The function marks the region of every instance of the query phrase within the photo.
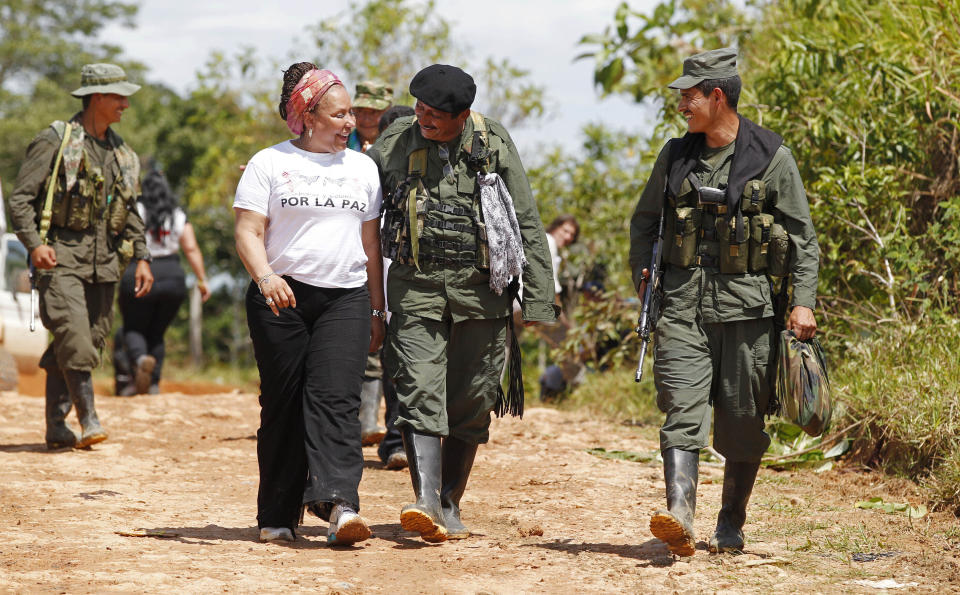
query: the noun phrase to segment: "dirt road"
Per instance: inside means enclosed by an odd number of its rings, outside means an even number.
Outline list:
[[[392,593],[745,592],[876,592],[880,585],[899,585],[899,592],[960,592],[960,529],[954,516],[937,512],[911,522],[904,516],[854,508],[854,502],[878,495],[888,501],[920,502],[911,484],[883,480],[876,474],[840,469],[822,473],[761,471],[746,528],[748,543],[744,556],[710,555],[704,547],[719,506],[721,469],[702,466],[696,527],[701,542],[694,558],[675,561],[647,529],[648,514],[663,502],[662,467],[656,460],[640,463],[596,457],[586,450],[598,447],[648,453],[656,450],[655,431],[584,418],[550,409],[530,409],[523,420],[495,420],[490,444],[480,449],[463,504],[463,520],[480,535],[463,541],[431,546],[400,530],[398,509],[413,496],[407,473],[382,469],[373,449],[367,449],[361,492],[362,514],[372,526],[374,538],[348,549],[327,548],[325,524],[308,515],[296,544],[258,544],[255,523],[257,402],[253,394],[162,395],[131,398],[98,397],[98,408],[111,439],[86,451],[47,452],[43,444],[43,399],[4,392],[0,396],[0,592],[287,592]]]

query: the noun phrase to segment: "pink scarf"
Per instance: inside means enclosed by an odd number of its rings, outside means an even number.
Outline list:
[[[331,71],[314,69],[304,74],[294,89],[286,105],[287,116],[286,123],[292,133],[299,136],[303,132],[304,121],[303,117],[305,113],[314,108],[319,101],[333,85],[343,85],[342,81]]]

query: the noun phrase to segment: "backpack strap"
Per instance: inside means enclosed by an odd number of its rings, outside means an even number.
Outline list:
[[[60,165],[64,151],[70,139],[71,130],[73,125],[69,122],[65,122],[60,145],[55,158],[51,175],[49,181],[43,208],[41,213],[41,217],[39,229],[41,244],[46,244],[47,238],[51,224],[53,196],[55,192]]]
[[[408,227],[411,252],[414,264],[419,271],[419,225],[417,203],[417,194],[420,184],[420,180],[426,174],[427,148],[420,148],[410,153],[408,160],[408,177],[410,181],[407,199],[407,207],[409,222]],[[412,182],[416,177],[416,183]]]
[[[488,130],[486,126],[484,117],[481,113],[471,110],[470,116],[474,125],[473,137],[469,149],[468,166],[475,171],[485,173],[489,167],[489,141]]]

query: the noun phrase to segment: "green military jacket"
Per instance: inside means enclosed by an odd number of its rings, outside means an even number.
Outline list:
[[[503,318],[510,315],[512,309],[508,290],[498,296],[489,288],[489,271],[475,266],[458,266],[421,263],[421,269],[393,261],[388,272],[387,294],[389,307],[392,312],[414,315],[439,321],[448,313],[454,320]],[[525,320],[550,322],[556,319],[559,310],[554,306],[553,272],[544,231],[521,160],[509,134],[499,122],[486,118],[490,155],[488,172],[497,172],[504,181],[513,199],[527,264],[522,273],[523,286],[522,315]],[[477,186],[476,173],[470,170],[466,162],[474,131],[473,119],[468,118],[461,136],[447,143],[454,172],[453,184],[445,178],[437,148],[438,143],[424,139],[413,117],[399,118],[384,132],[367,152],[379,167],[385,200],[407,178],[409,154],[421,148],[427,148],[426,172],[422,181],[431,197],[443,204],[473,210]],[[472,232],[424,227],[423,237],[435,241],[469,244],[477,241]],[[435,210],[428,215],[455,224],[470,224],[468,217]]]
[[[673,316],[693,320],[698,317],[706,324],[768,317],[773,315],[771,289],[766,273],[721,274],[718,268],[709,266],[685,268],[666,265],[663,280],[664,293],[663,310]],[[791,246],[788,267],[795,288],[791,305],[815,309],[819,255],[819,250],[806,196],[797,166],[789,150],[781,144],[762,177],[766,190],[766,212],[771,213],[787,232]],[[669,151],[666,145],[661,151],[631,219],[631,239],[629,259],[635,286],[639,290],[642,269],[650,267],[653,246],[665,197],[665,187],[669,163]],[[702,156],[694,171],[706,185],[714,186],[726,182],[731,162],[727,155],[736,149],[732,146],[724,152],[717,152],[716,158],[705,162]]]
[[[106,195],[121,172],[113,149],[125,143],[121,137],[108,128],[106,141],[99,141],[87,134],[84,141],[84,153],[91,166],[98,166],[102,169],[104,181],[98,202],[102,212],[96,213],[95,225],[79,231],[51,225],[46,243],[54,248],[58,264],[54,269],[37,271],[41,275],[51,274],[57,270],[63,270],[90,282],[117,282],[122,274],[117,249],[123,240],[131,240],[134,249],[133,258],[145,258],[149,256],[144,237],[144,224],[136,209],[131,209],[127,215],[125,225],[118,238],[111,238],[107,228]],[[28,148],[9,201],[12,229],[30,253],[40,245],[39,222],[46,195],[46,181],[52,170],[54,159],[60,145],[60,136],[49,126],[35,137]],[[79,113],[71,121],[79,125]],[[59,177],[64,177],[64,169],[61,163]]]

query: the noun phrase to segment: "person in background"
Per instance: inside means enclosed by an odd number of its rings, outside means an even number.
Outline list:
[[[352,131],[348,140],[348,148],[365,153],[379,135],[380,131],[379,123],[385,110],[392,106],[393,89],[384,83],[376,81],[366,81],[356,85],[356,91],[353,101],[353,110],[356,120],[356,128]],[[386,429],[377,423],[381,393],[382,371],[379,351],[368,356],[361,393],[361,402],[359,414],[361,425],[361,441],[363,446],[377,445],[384,437]]]
[[[392,380],[387,376],[381,374],[382,386],[385,404],[385,420],[386,432],[378,448],[378,455],[387,469],[396,470],[406,468],[408,464],[407,457],[403,447],[402,435],[396,425],[399,404],[395,387]],[[378,130],[382,134],[397,118],[414,116],[415,112],[413,108],[403,105],[395,105],[385,110],[381,116]],[[391,260],[384,258],[384,270],[388,271]],[[382,371],[382,348],[378,356],[378,362]],[[387,306],[389,318],[389,303]]]
[[[556,303],[562,306],[561,299],[562,287],[560,281],[560,276],[563,260],[561,253],[566,247],[576,242],[579,236],[579,224],[572,214],[560,214],[546,227],[546,236],[554,273],[554,286]],[[540,378],[541,400],[546,401],[560,397],[582,368],[578,363],[570,362],[563,365],[552,364],[546,368]],[[539,334],[552,348],[561,344],[564,340],[570,324],[565,312],[561,312],[558,322],[554,324],[544,325]]]
[[[376,165],[366,155],[346,148],[355,123],[349,95],[336,74],[301,61],[285,70],[278,112],[296,137],[260,151],[250,159],[239,182],[234,203],[236,250],[252,280],[246,293],[247,319],[260,377],[261,418],[256,440],[260,479],[257,517],[261,541],[293,541],[303,507],[329,523],[328,542],[339,546],[368,539],[371,530],[358,514],[363,459],[358,415],[362,379],[367,353],[378,350],[383,340],[385,311],[379,237],[381,191]]]
[[[393,88],[386,84],[378,81],[366,81],[356,85],[356,91],[353,101],[353,112],[356,119],[356,127],[351,133],[348,143],[348,148],[365,153],[370,146],[374,143],[379,134],[379,122],[384,111],[392,106],[393,98]]]
[[[143,223],[135,207],[140,191],[140,164],[137,155],[110,126],[118,122],[129,105],[129,99],[141,86],[129,82],[121,66],[102,63],[83,65],[80,75],[82,85],[71,94],[82,100],[82,110],[66,122],[58,120],[37,135],[28,148],[9,201],[12,228],[30,254],[30,261],[36,269],[40,319],[54,338],[38,363],[46,372],[46,446],[51,449],[67,447],[83,448],[108,439],[95,410],[92,370],[100,365],[100,356],[113,321],[114,290],[121,274],[120,259],[134,261],[134,294],[139,299],[149,293],[153,283]],[[82,428],[78,437],[65,421],[73,405]]]
[[[147,246],[151,254],[156,281],[150,294],[141,298],[135,298],[135,266],[131,262],[121,280],[118,301],[123,323],[115,338],[114,362],[118,396],[158,393],[165,352],[164,336],[187,295],[185,276],[178,253],[182,249],[188,263],[196,276],[198,289],[204,302],[210,297],[202,255],[196,239],[193,227],[182,210],[162,171],[155,164],[143,180],[143,192],[136,207],[145,225]]]

